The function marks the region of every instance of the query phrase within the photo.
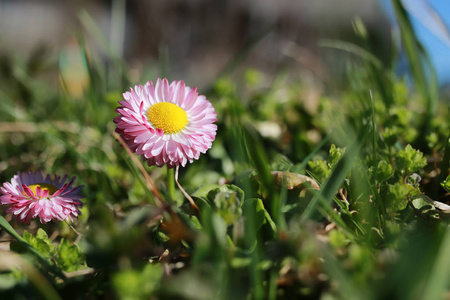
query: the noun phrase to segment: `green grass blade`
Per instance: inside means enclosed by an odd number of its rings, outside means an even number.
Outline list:
[[[333,133],[333,131],[326,136],[321,141],[308,155],[308,156],[304,158],[301,164],[292,171],[292,172],[297,173],[301,173],[306,167],[309,161],[321,150],[324,145],[328,143]]]
[[[349,53],[353,54],[359,57],[365,61],[368,61],[373,64],[376,68],[380,69],[382,68],[382,64],[380,60],[370,52],[359,46],[349,42],[337,40],[323,39],[319,42],[319,46],[324,47],[342,50]]]
[[[303,222],[310,218],[311,215],[319,202],[319,197],[326,200],[326,201],[330,202],[339,189],[348,173],[351,169],[357,157],[367,135],[369,128],[367,127],[361,130],[356,139],[348,148],[343,156],[332,171],[332,172],[323,185],[322,185],[320,193],[317,193],[309,204],[305,211],[301,217],[302,222]]]
[[[14,229],[6,220],[3,216],[0,216],[0,227],[6,232],[18,241],[26,243],[26,242]]]
[[[427,279],[427,284],[424,289],[424,292],[421,299],[439,299],[443,298],[447,291],[448,285],[448,278],[450,278],[450,258],[448,254],[450,251],[450,231],[448,228],[444,235],[432,269],[430,275]]]
[[[409,64],[415,88],[422,97],[425,102],[426,108],[427,109],[423,126],[424,134],[420,136],[423,138],[428,134],[431,127],[431,123],[432,119],[435,114],[437,105],[437,94],[438,96],[437,86],[436,73],[427,56],[423,47],[417,38],[410,20],[407,13],[400,0],[392,0],[392,3],[397,21],[400,28],[402,42]],[[426,64],[424,66],[424,60]]]
[[[275,223],[279,227],[285,224],[281,210],[282,206],[280,194],[275,191],[275,186],[273,178],[269,168],[269,161],[265,152],[265,150],[261,142],[251,127],[244,128],[245,145],[249,159],[258,173],[258,177],[262,184],[266,197],[271,203],[271,207],[270,212]]]

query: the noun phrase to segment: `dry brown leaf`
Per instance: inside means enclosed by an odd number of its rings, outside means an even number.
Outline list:
[[[295,173],[290,172],[276,171],[272,172],[276,185],[285,187],[290,190],[297,189],[301,190],[304,189],[311,189],[320,190],[318,183],[313,179],[307,176]]]

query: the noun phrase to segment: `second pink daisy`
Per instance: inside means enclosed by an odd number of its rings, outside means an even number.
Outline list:
[[[36,172],[20,172],[11,179],[11,182],[4,183],[0,190],[3,195],[0,198],[0,204],[9,206],[6,212],[12,214],[17,221],[27,224],[34,218],[39,218],[42,224],[52,221],[61,221],[63,220],[72,221],[81,214],[80,208],[85,204],[79,200],[85,197],[81,193],[82,186],[72,187],[76,177],[67,182],[67,175],[62,178],[57,176],[53,179],[48,175],[44,176],[41,171]]]

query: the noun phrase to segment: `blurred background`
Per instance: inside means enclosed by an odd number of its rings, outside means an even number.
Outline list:
[[[320,39],[351,41],[355,39],[352,21],[356,18],[360,18],[368,30],[375,54],[384,61],[389,56],[396,31],[392,29],[394,19],[389,0],[341,0],[338,5],[335,0],[221,0],[209,1],[191,0],[187,1],[177,0],[164,1],[152,0],[69,1],[31,0],[1,0],[0,5],[0,54],[2,58],[3,74],[7,74],[8,64],[4,59],[16,56],[41,59],[37,67],[50,67],[58,64],[66,81],[80,83],[71,89],[76,93],[82,90],[85,67],[79,58],[78,37],[82,36],[86,38],[90,55],[108,62],[111,58],[124,59],[131,68],[129,80],[140,80],[146,71],[151,76],[168,76],[172,79],[185,79],[192,86],[206,87],[221,75],[236,69],[255,68],[270,75],[285,70],[314,78],[324,82],[340,79],[345,71],[345,59],[351,55],[343,51],[320,47]],[[450,2],[445,0],[404,0],[404,5],[412,17],[414,26],[430,55],[437,69],[441,86],[445,86],[449,82],[450,58],[449,51],[450,40],[446,26],[450,16]],[[399,72],[405,71],[399,58]],[[59,80],[49,72],[49,79]]]

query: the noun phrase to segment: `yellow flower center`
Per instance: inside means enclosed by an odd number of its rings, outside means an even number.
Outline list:
[[[34,195],[36,195],[36,191],[37,187],[39,187],[43,190],[45,190],[49,191],[49,195],[51,195],[55,193],[58,189],[57,187],[51,184],[47,183],[37,183],[27,186],[33,191]],[[24,191],[23,193],[25,195],[26,195]]]
[[[153,105],[148,109],[147,114],[148,119],[152,124],[155,128],[163,130],[164,134],[176,133],[181,130],[187,125],[188,121],[187,113],[180,107],[175,104],[167,102],[160,102]]]

